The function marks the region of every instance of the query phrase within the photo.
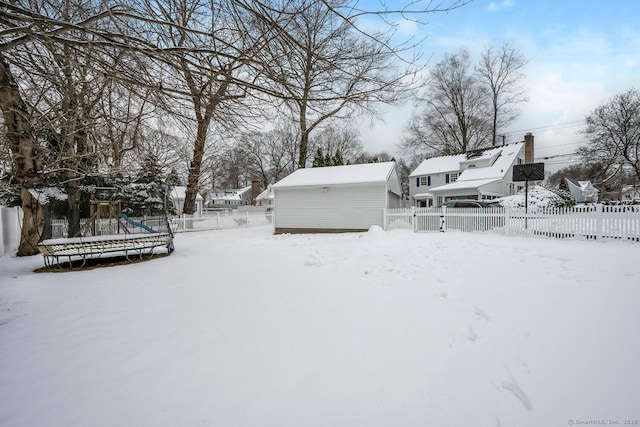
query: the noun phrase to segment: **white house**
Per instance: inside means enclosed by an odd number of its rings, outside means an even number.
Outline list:
[[[401,188],[395,162],[377,163],[300,169],[271,186],[274,193],[274,224],[276,233],[329,232],[367,231],[373,225],[383,226],[383,209],[401,207]]]
[[[267,189],[260,193],[256,198],[256,205],[259,206],[269,206],[273,205],[274,200],[274,196],[273,191],[271,183],[270,185],[268,185]]]
[[[640,185],[637,184],[633,185],[626,185],[622,187],[621,194],[621,200],[627,202],[640,202]]]
[[[209,207],[217,208],[236,209],[240,206],[244,206],[251,205],[252,186],[250,185],[240,189],[231,189],[211,194],[211,199],[208,204]]]
[[[594,187],[590,181],[579,181],[567,178],[564,178],[567,184],[571,194],[573,196],[577,203],[596,203],[598,200],[598,196],[599,190]]]
[[[533,135],[527,134],[524,142],[470,151],[462,154],[434,157],[425,160],[409,175],[410,201],[413,206],[425,207],[438,206],[449,200],[462,199],[480,200],[497,198],[516,194],[524,189],[524,182],[516,182],[512,180],[513,166],[526,163],[533,163]]]
[[[170,196],[172,200],[174,206],[177,212],[181,215],[183,210],[187,187],[185,186],[175,186],[171,191]],[[202,214],[204,199],[200,194],[196,194],[196,208],[194,213],[199,215]]]

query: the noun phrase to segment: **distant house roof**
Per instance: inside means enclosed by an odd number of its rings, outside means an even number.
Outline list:
[[[186,186],[174,186],[171,192],[171,197],[174,199],[180,200],[184,200],[186,196],[186,192],[187,188]],[[198,192],[196,195],[196,199],[198,200],[202,200],[203,198]]]
[[[232,189],[226,190],[222,192],[212,194],[210,198],[217,200],[242,200],[242,195],[251,190],[253,186],[247,186],[240,189]]]
[[[274,197],[271,184],[269,184],[267,188],[267,189],[262,192],[257,196],[256,195],[256,200],[264,200],[273,199]]]
[[[388,181],[391,175],[395,170],[395,162],[385,162],[381,163],[372,163],[351,165],[309,168],[299,169],[271,186],[275,189],[297,187],[305,187],[331,185],[363,184],[370,183],[383,183]]]

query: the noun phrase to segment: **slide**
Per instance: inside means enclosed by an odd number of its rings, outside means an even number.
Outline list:
[[[135,221],[126,215],[121,213],[120,218],[126,222],[136,227],[139,227],[151,233],[157,233],[157,231],[146,225]]]

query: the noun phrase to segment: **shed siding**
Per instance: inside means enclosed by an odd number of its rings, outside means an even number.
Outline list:
[[[361,186],[329,186],[327,191],[322,191],[321,187],[281,189],[275,189],[275,224],[276,229],[358,229],[366,230],[373,225],[383,225],[383,210],[385,206],[387,190],[385,184]]]

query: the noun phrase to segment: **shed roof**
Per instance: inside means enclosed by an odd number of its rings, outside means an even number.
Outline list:
[[[308,168],[299,169],[271,186],[275,189],[329,185],[341,185],[375,183],[383,183],[388,181],[395,169],[395,162],[385,162],[381,163],[372,163],[351,165]]]

